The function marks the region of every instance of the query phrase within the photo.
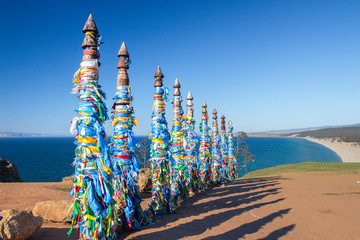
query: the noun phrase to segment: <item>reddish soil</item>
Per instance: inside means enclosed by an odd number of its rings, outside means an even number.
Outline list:
[[[56,200],[69,199],[70,188],[72,187],[72,181],[67,181],[65,182],[46,182],[42,183],[38,182],[34,183],[0,183],[0,209],[15,209],[19,210],[24,209],[32,209],[35,205],[38,202],[50,200]]]
[[[143,227],[142,231],[123,234],[120,239],[359,239],[360,211],[359,205],[360,201],[360,176],[320,173],[312,173],[302,174],[292,173],[279,176],[270,176],[236,180],[225,187],[219,187],[209,190],[204,194],[192,197],[189,201],[182,203],[176,215],[168,215],[158,218],[155,225]],[[1,183],[0,188],[0,209],[21,209],[32,208],[37,201],[56,199],[67,199],[68,192],[53,188],[65,183]],[[70,226],[62,223],[44,223],[43,227],[34,234],[30,239],[48,239],[76,239],[76,228],[70,238],[65,235]],[[142,206],[145,207],[148,200],[149,194],[142,196],[146,199]]]

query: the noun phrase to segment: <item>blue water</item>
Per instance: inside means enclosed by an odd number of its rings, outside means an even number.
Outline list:
[[[67,138],[0,138],[0,157],[13,162],[18,168],[21,178],[26,182],[53,182],[60,181],[63,177],[72,175],[74,171],[72,164],[75,152],[74,137]],[[318,144],[303,139],[289,138],[266,138],[258,137],[254,138],[250,137],[246,140],[249,145],[249,151],[255,155],[255,161],[248,164],[247,168],[248,172],[268,167],[285,164],[305,162],[340,162],[341,160],[334,152]],[[141,136],[138,140],[142,139]]]
[[[266,137],[250,137],[246,140],[249,146],[249,151],[255,155],[255,161],[248,163],[247,169],[247,173],[255,170],[286,164],[306,162],[341,162],[341,158],[336,153],[322,145],[303,139],[298,138]],[[245,169],[240,172],[240,176],[244,175]]]
[[[28,182],[54,182],[61,181],[63,177],[72,175],[74,171],[72,165],[75,153],[74,137],[62,137],[60,138],[0,138],[0,157],[6,160],[13,162],[18,168],[19,174],[23,181]]]

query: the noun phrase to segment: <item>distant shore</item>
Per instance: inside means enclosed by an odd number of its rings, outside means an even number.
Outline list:
[[[333,139],[321,139],[310,137],[305,137],[302,139],[306,139],[308,140],[322,145],[330,149],[336,153],[341,158],[342,162],[360,162],[360,145],[357,143],[340,142]]]
[[[262,133],[258,134],[249,134],[249,137],[285,137],[300,138],[308,140],[322,145],[328,148],[333,151],[341,158],[342,162],[360,162],[360,144],[355,142],[346,142],[338,141],[335,139],[329,138],[319,139],[321,138],[305,137],[298,137],[298,134],[294,134],[289,136],[285,136],[274,134],[265,134]]]
[[[247,133],[248,137],[285,137],[279,134],[267,133],[266,133],[248,133],[248,135]]]

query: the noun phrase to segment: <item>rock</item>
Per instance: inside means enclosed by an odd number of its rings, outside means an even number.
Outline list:
[[[18,169],[17,168],[14,164],[9,161],[7,161],[2,158],[0,158],[0,182],[23,182],[18,173]]]
[[[140,170],[139,176],[139,180],[138,184],[140,192],[151,191],[152,186],[151,173],[151,169],[149,168],[143,168],[141,169]]]
[[[41,227],[43,223],[43,219],[40,217],[35,217],[30,210],[1,210],[0,215],[4,218],[0,222],[0,237],[4,240],[24,240],[28,238]]]
[[[43,221],[58,222],[62,222],[71,221],[68,219],[63,219],[65,218],[68,211],[73,202],[74,201],[68,200],[60,200],[56,201],[45,201],[36,203],[35,207],[33,208],[33,212],[35,216],[40,216],[45,220]]]
[[[72,176],[69,176],[62,178],[62,182],[73,182],[75,178],[74,175],[70,175]]]

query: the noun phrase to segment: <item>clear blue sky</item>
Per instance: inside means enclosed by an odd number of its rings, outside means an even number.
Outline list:
[[[156,67],[160,65],[165,76],[163,83],[171,89],[177,76],[182,86],[183,98],[191,90],[195,104],[196,130],[201,117],[201,103],[206,100],[210,113],[215,106],[219,112],[234,122],[235,131],[258,131],[328,125],[360,123],[360,1],[259,1],[255,0],[241,1],[170,1],[7,1],[1,0],[0,20],[1,26],[0,79],[1,83],[0,106],[0,131],[36,133],[69,134],[70,122],[75,115],[77,96],[71,94],[73,73],[78,69],[82,56],[83,27],[89,14],[93,15],[104,43],[101,48],[100,82],[108,97],[106,103],[110,110],[115,91],[118,59],[116,55],[122,41],[126,42],[132,62],[129,72],[133,93],[135,114],[140,124],[133,129],[136,135],[148,134],[150,130],[153,92],[153,77]],[[166,109],[168,122],[171,127],[172,106],[169,101]],[[106,125],[107,133],[112,134],[110,121]]]

